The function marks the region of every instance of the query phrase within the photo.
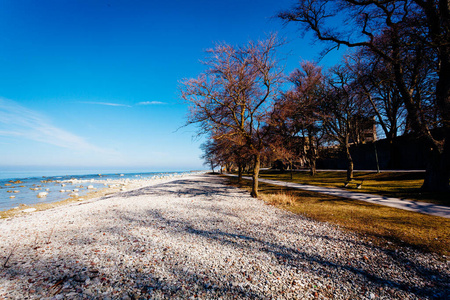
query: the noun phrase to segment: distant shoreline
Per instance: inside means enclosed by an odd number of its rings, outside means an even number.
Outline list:
[[[0,180],[0,218],[8,218],[29,211],[43,210],[75,202],[88,200],[119,192],[152,184],[167,179],[180,177],[186,174],[194,174],[188,170],[183,172],[173,172],[143,173],[138,174],[134,173],[121,174],[117,173],[111,174],[91,174],[62,176],[40,177],[22,178],[14,185],[14,179],[9,178]],[[45,193],[45,196],[41,198],[36,197],[41,193]]]
[[[426,298],[430,295],[439,300],[447,296],[449,272],[447,258],[431,253],[423,253],[410,247],[396,246],[395,250],[369,242],[357,234],[345,230],[331,223],[322,222],[275,207],[260,199],[250,197],[246,191],[231,186],[226,178],[220,176],[188,174],[183,177],[154,180],[152,185],[42,211],[29,213],[19,217],[0,220],[2,269],[0,267],[0,298],[13,299],[88,299],[107,298],[111,299],[150,298],[170,299],[267,298],[299,299],[326,298],[409,299]]]
[[[100,168],[96,169],[73,169],[69,168],[45,169],[19,168],[15,169],[10,167],[6,168],[0,166],[0,180],[10,180],[28,178],[39,178],[56,177],[79,176],[94,176],[100,174],[107,176],[111,175],[124,174],[150,174],[173,173],[195,172],[199,172],[201,171],[181,170],[183,169],[173,170],[162,170],[152,171],[148,169],[129,169],[125,168],[109,169],[104,169]]]

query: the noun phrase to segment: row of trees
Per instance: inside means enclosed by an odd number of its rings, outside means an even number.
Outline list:
[[[430,148],[429,163],[423,190],[448,191],[449,187],[450,118],[449,109],[450,73],[449,52],[448,7],[437,1],[412,1],[344,0],[336,1],[314,0],[300,0],[297,6],[279,16],[288,22],[300,22],[305,30],[311,30],[316,33],[317,38],[331,43],[331,47],[342,45],[355,48],[351,55],[347,55],[339,65],[327,70],[311,62],[305,62],[287,77],[276,60],[276,50],[281,45],[274,34],[263,41],[251,42],[244,46],[217,45],[208,51],[207,68],[198,78],[182,81],[181,97],[191,105],[187,124],[200,124],[200,134],[207,134],[209,139],[203,146],[205,161],[224,166],[234,165],[238,170],[240,179],[243,170],[252,162],[253,178],[252,196],[257,197],[259,168],[263,159],[281,159],[290,163],[302,161],[309,166],[313,176],[319,146],[338,146],[345,152],[348,164],[347,180],[353,177],[353,162],[350,151],[350,144],[363,142],[365,131],[374,119],[388,140],[392,141],[399,133],[408,132],[423,140]],[[326,27],[337,19],[352,25],[352,32]],[[360,28],[360,35],[355,34],[355,28]],[[440,22],[436,28],[436,17]]]
[[[430,150],[426,175],[423,190],[449,191],[450,155],[450,1],[444,0],[298,0],[296,6],[278,15],[287,22],[299,24],[303,30],[313,32],[318,40],[325,41],[329,46],[328,50],[342,45],[356,49],[374,66],[379,65],[375,70],[385,71],[389,83],[407,112],[407,127],[425,141]],[[386,92],[387,85],[383,84],[382,94]],[[442,130],[433,130],[438,127]]]

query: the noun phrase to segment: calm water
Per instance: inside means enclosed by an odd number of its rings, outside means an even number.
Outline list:
[[[147,172],[96,174],[82,174],[83,171],[70,172],[73,174],[60,176],[61,171],[10,171],[6,172],[4,171],[0,173],[0,211],[6,210],[23,204],[30,205],[38,203],[49,203],[68,199],[70,192],[60,192],[62,189],[71,191],[75,189],[79,190],[78,195],[82,196],[91,191],[86,188],[91,184],[94,188],[99,189],[105,188],[103,183],[88,182],[80,184],[80,183],[72,185],[70,182],[65,182],[63,187],[61,181],[73,179],[84,180],[128,179],[140,179],[151,178],[154,176],[159,176],[188,173],[189,172]],[[47,192],[48,196],[41,198],[37,198],[38,192]]]

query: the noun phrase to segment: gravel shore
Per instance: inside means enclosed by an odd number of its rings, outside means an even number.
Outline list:
[[[226,179],[210,175],[191,175],[103,197],[0,221],[0,299],[245,299],[450,299],[450,262],[433,254],[424,254],[408,248],[391,251],[368,244],[355,235],[343,232],[335,226],[318,222],[266,205],[260,200],[249,197],[247,193],[225,184]]]

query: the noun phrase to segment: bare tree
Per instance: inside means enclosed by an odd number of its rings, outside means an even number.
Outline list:
[[[211,138],[201,145],[200,148],[202,149],[203,153],[200,158],[204,160],[204,165],[209,165],[210,168],[213,173],[214,169],[220,166],[223,162],[221,155],[222,153],[218,150],[220,149],[217,144],[215,140]]]
[[[269,121],[272,102],[278,95],[283,76],[282,70],[278,68],[275,57],[276,49],[279,45],[276,35],[272,35],[265,40],[256,42],[249,42],[247,46],[235,47],[224,44],[218,44],[215,48],[208,50],[209,58],[205,63],[208,69],[197,78],[182,81],[181,94],[182,98],[191,106],[187,124],[200,124],[200,133],[212,133],[219,139],[226,138],[230,140],[238,139],[243,142],[247,150],[253,157],[253,180],[251,196],[258,197],[258,179],[262,153],[265,147],[266,136],[270,128]]]
[[[362,48],[377,55],[390,65],[393,72],[396,86],[407,110],[409,123],[412,129],[423,138],[431,150],[425,179],[422,188],[429,191],[448,191],[450,172],[450,6],[447,0],[330,0],[298,0],[297,5],[290,10],[278,15],[288,22],[299,22],[305,31],[313,31],[318,39],[328,42],[330,46],[327,50],[344,45],[350,47]],[[430,123],[417,96],[421,87],[420,74],[423,70],[423,61],[429,61],[426,66],[432,66],[436,77],[434,84],[434,103],[437,108],[437,123]],[[444,134],[439,134],[435,127],[441,127]]]
[[[376,57],[371,53],[367,54],[362,51],[358,51],[350,56],[347,66],[354,75],[357,81],[357,92],[367,99],[367,104],[373,109],[371,109],[387,140],[391,142],[398,135],[400,131],[405,132],[406,111],[400,94],[396,86],[392,69],[390,65],[384,63],[382,59]]]
[[[324,116],[323,120],[326,133],[332,140],[337,141],[339,145],[345,153],[347,161],[347,182],[353,179],[354,164],[350,149],[351,144],[355,144],[361,142],[358,133],[361,127],[361,120],[367,119],[367,116],[364,105],[362,105],[363,101],[356,91],[354,74],[349,71],[345,63],[335,67],[330,70],[330,75],[327,80],[329,86],[326,100],[321,102],[320,108]]]
[[[375,118],[376,122],[381,128],[389,144],[390,157],[389,164],[390,168],[397,168],[398,154],[397,145],[394,140],[400,132],[406,133],[406,124],[407,114],[400,94],[395,84],[395,81],[391,65],[385,64],[383,60],[372,53],[360,50],[348,56],[347,68],[353,73],[357,83],[355,86],[357,92],[365,101],[364,105],[371,108],[371,113]],[[378,157],[376,156],[378,172],[379,170]],[[374,141],[375,143],[376,132],[374,130]],[[374,144],[375,155],[376,153],[376,145]]]
[[[290,149],[289,154],[285,153],[285,156],[292,159],[304,157],[310,169],[310,173],[313,177],[316,173],[317,147],[320,138],[322,114],[317,110],[324,96],[324,78],[321,68],[311,62],[303,62],[300,69],[295,70],[289,75],[289,80],[294,86],[279,99],[275,107],[277,112],[276,117],[278,121],[278,135],[283,139],[279,144],[283,144],[285,149]]]

